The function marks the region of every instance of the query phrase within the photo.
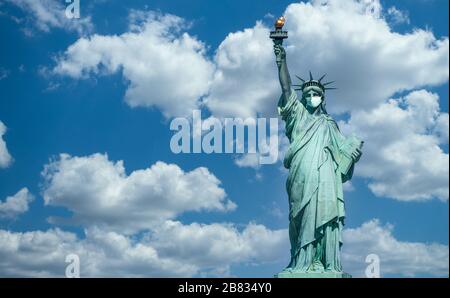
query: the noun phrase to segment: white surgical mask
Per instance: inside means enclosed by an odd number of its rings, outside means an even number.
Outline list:
[[[319,96],[313,96],[309,98],[308,97],[307,104],[310,106],[314,108],[318,107],[321,103],[322,102],[322,98]]]

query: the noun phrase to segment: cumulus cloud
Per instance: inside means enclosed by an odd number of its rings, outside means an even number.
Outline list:
[[[102,233],[96,230],[90,231],[86,239],[80,240],[75,233],[61,231],[59,228],[46,231],[37,231],[18,233],[0,230],[0,241],[1,245],[0,252],[0,271],[2,276],[15,277],[64,277],[66,264],[65,259],[68,254],[77,254],[80,259],[80,270],[81,276],[119,276],[123,274],[127,276],[146,275],[150,276],[157,275],[165,276],[169,270],[172,275],[191,273],[193,269],[183,264],[176,264],[170,260],[160,260],[155,250],[149,246],[133,243],[128,237],[112,232]]]
[[[379,12],[380,8],[371,8],[379,6],[379,1],[357,1],[347,0],[341,1],[332,0],[328,1],[314,1],[310,4],[300,3],[291,5],[286,9],[287,28],[291,33],[289,40],[288,53],[293,71],[305,73],[307,69],[313,70],[315,74],[328,73],[329,77],[337,80],[338,91],[333,92],[328,104],[333,113],[373,108],[398,91],[409,90],[428,85],[438,85],[448,81],[449,51],[449,43],[448,38],[437,39],[432,32],[420,29],[405,34],[401,34],[393,31]]]
[[[42,194],[46,205],[65,207],[73,214],[72,218],[64,220],[52,218],[52,223],[80,224],[84,229],[84,237],[57,229],[45,231],[31,231],[22,233],[0,230],[0,276],[63,276],[66,266],[65,257],[70,254],[77,254],[81,261],[81,276],[152,276],[156,277],[179,276],[198,276],[231,275],[230,266],[237,263],[261,264],[279,261],[282,252],[288,245],[287,230],[272,230],[252,222],[239,229],[236,224],[226,223],[201,224],[196,222],[186,225],[174,219],[181,214],[190,211],[231,211],[237,206],[226,197],[226,193],[220,186],[220,181],[205,168],[198,168],[186,173],[176,165],[159,162],[146,169],[133,171],[127,176],[122,161],[111,162],[106,155],[98,154],[82,157],[73,157],[62,153],[57,159],[50,162],[42,173],[44,180]],[[7,199],[7,204],[12,206],[12,200]],[[24,196],[24,189],[19,193]]]
[[[186,211],[229,211],[237,207],[227,197],[218,179],[205,168],[197,168],[187,173],[175,165],[158,162],[149,168],[126,173],[123,162],[110,161],[106,155],[98,154],[82,157],[73,157],[63,153],[59,158],[49,163],[42,174],[45,180],[43,195],[46,205],[65,207],[74,214],[70,219],[52,218],[51,222],[77,224],[85,227],[84,238],[58,229],[22,233],[0,230],[0,276],[63,276],[65,268],[65,255],[73,253],[80,255],[82,276],[193,276],[218,272],[229,272],[231,263],[268,262],[281,259],[289,254],[287,230],[271,230],[261,225],[250,223],[240,230],[233,224],[217,223],[207,224],[193,223],[186,225],[174,219]],[[287,42],[288,61],[292,74],[305,74],[310,68],[315,73],[328,72],[330,78],[338,80],[339,90],[332,94],[328,103],[334,113],[353,111],[350,120],[342,125],[347,131],[356,130],[366,139],[366,149],[357,174],[372,178],[371,188],[376,194],[390,196],[402,200],[425,200],[434,196],[448,200],[448,185],[444,185],[442,178],[448,179],[448,172],[439,163],[448,164],[448,156],[438,146],[448,141],[448,114],[439,112],[437,95],[421,90],[399,99],[384,101],[396,92],[429,85],[437,85],[448,81],[448,38],[438,39],[429,31],[419,29],[405,34],[394,32],[385,19],[379,1],[330,0],[288,5],[285,13],[290,37]],[[259,22],[252,28],[229,34],[218,48],[212,62],[206,56],[204,43],[184,32],[190,25],[176,16],[134,11],[130,16],[130,31],[120,35],[95,35],[80,39],[58,58],[54,73],[77,78],[121,72],[129,85],[124,99],[131,107],[142,106],[157,107],[168,117],[189,114],[203,102],[217,116],[249,116],[274,114],[279,91],[271,42],[268,38],[269,28]],[[363,275],[366,254],[373,253],[380,255],[382,274],[397,274],[411,276],[422,274],[448,275],[448,245],[405,242],[394,239],[391,225],[383,226],[375,219],[357,228],[345,230],[344,268],[357,277]],[[235,161],[242,166],[255,166],[254,159],[244,157]],[[41,30],[59,26],[50,21],[44,21]],[[386,166],[382,172],[373,173],[381,166]],[[398,128],[403,129],[407,136],[400,135]],[[17,3],[32,3],[18,0],[8,0]],[[423,180],[422,174],[433,178]]]
[[[75,31],[80,34],[84,34],[92,31],[93,26],[90,17],[70,18],[66,17],[66,7],[63,1],[53,0],[5,0],[5,1],[18,7],[26,13],[26,16],[22,18],[16,16],[12,16],[12,19],[18,23],[24,25],[23,29],[26,34],[33,34],[34,27],[43,32],[48,32],[53,28],[63,29],[69,31]]]
[[[202,96],[207,93],[214,67],[205,56],[205,46],[201,41],[185,32],[189,25],[185,20],[173,15],[150,12],[133,11],[130,15],[130,31],[121,35],[95,35],[80,39],[68,48],[64,55],[59,57],[57,66],[52,70],[57,74],[66,75],[75,78],[81,78],[97,74],[110,74],[121,71],[128,84],[128,88],[125,95],[125,101],[132,107],[142,106],[159,108],[167,117],[192,115],[192,109],[198,108]]]
[[[294,73],[304,77],[309,69],[317,76],[327,72],[329,80],[335,80],[339,89],[328,94],[327,107],[331,113],[351,112],[351,126],[360,127],[365,129],[342,129],[347,133],[354,131],[361,133],[366,141],[363,157],[355,172],[360,176],[373,178],[370,188],[376,195],[392,197],[401,200],[425,200],[437,197],[443,200],[448,200],[448,156],[438,145],[448,142],[448,113],[439,113],[439,100],[431,98],[418,108],[411,107],[406,111],[396,104],[395,118],[392,110],[384,117],[386,121],[379,119],[393,103],[385,104],[388,98],[394,94],[406,90],[414,90],[422,86],[438,85],[448,81],[448,37],[437,39],[431,31],[419,29],[403,34],[394,31],[390,26],[391,21],[402,13],[405,23],[407,14],[391,7],[385,14],[379,1],[330,1],[291,4],[285,9],[286,27],[290,35],[286,41],[287,59],[291,74],[295,82]],[[280,92],[271,42],[267,37],[269,29],[258,22],[254,27],[228,35],[218,48],[214,59],[217,69],[206,104],[214,114],[225,116],[273,115]],[[237,166],[258,167],[256,156],[245,155],[235,160]],[[420,96],[424,91],[410,95]],[[398,118],[399,114],[408,116]]]
[[[5,168],[9,166],[12,162],[13,161],[12,157],[8,151],[6,143],[3,138],[3,136],[6,132],[7,128],[1,120],[0,122],[0,168]]]
[[[119,36],[95,36],[81,39],[67,49],[66,53],[60,58],[53,72],[79,78],[95,74],[121,72],[130,83],[124,99],[132,106],[154,106],[160,109],[166,117],[191,114],[191,109],[203,104],[217,117],[274,116],[280,91],[271,40],[267,37],[271,29],[258,20],[254,27],[231,33],[221,42],[211,62],[205,55],[205,45],[185,32],[189,27],[184,20],[172,15],[163,15],[152,12],[132,11],[130,31]],[[449,37],[436,38],[430,30],[416,29],[406,33],[395,32],[391,25],[392,18],[407,15],[394,7],[389,7],[385,13],[379,0],[362,1],[346,0],[322,0],[290,4],[285,11],[289,35],[286,44],[288,64],[292,75],[297,74],[303,76],[311,69],[316,76],[326,72],[329,79],[337,80],[336,84],[339,89],[328,94],[327,106],[329,111],[335,114],[348,112],[352,114],[373,113],[392,96],[397,93],[447,83],[449,74]],[[431,185],[425,186],[432,178],[418,184],[406,195],[387,189],[386,183],[394,185],[398,190],[418,180],[413,177],[409,177],[371,184],[371,189],[378,195],[384,195],[402,199],[423,199],[435,196],[443,198],[445,189],[439,188],[425,194],[449,174],[445,173]],[[420,132],[421,140],[438,138],[441,143],[448,139],[447,114],[441,112],[433,131]],[[234,159],[239,167],[258,167],[255,156],[245,155]],[[427,158],[420,146],[408,147],[409,156]],[[429,146],[437,153],[437,159],[446,158],[437,147]],[[367,131],[367,139],[376,138],[375,131]],[[425,164],[428,160],[422,159],[415,162]],[[191,79],[174,81],[176,77]],[[418,188],[419,192],[413,195],[412,190]],[[434,178],[440,173],[432,170]],[[183,65],[196,65],[187,68]]]
[[[235,164],[239,167],[250,167],[255,169],[259,169],[261,165],[259,161],[259,154],[255,153],[247,153],[245,154],[241,154],[237,156],[234,160]]]
[[[344,233],[344,243],[342,256],[344,269],[356,277],[365,277],[365,269],[369,264],[365,262],[366,256],[370,254],[377,254],[380,260],[380,272],[382,277],[388,275],[394,275],[406,277],[414,277],[420,275],[436,276],[443,277],[448,276],[449,272],[449,250],[448,245],[433,243],[407,242],[397,240],[393,234],[393,226],[388,224],[383,226],[378,219],[373,219],[354,229],[346,229]]]
[[[397,92],[404,90],[411,90],[422,86],[443,84],[448,80],[448,57],[449,45],[448,38],[437,39],[429,30],[416,29],[409,33],[401,34],[393,31],[384,17],[379,1],[330,0],[307,3],[297,3],[289,5],[284,14],[286,18],[286,28],[289,32],[289,37],[286,42],[287,59],[292,77],[296,74],[304,77],[310,69],[316,77],[328,72],[328,78],[337,81],[338,90],[330,92],[328,103],[329,111],[336,113],[373,108]],[[274,113],[277,100],[281,91],[278,85],[277,73],[271,42],[268,38],[269,29],[258,22],[254,27],[238,32],[229,34],[218,48],[215,58],[217,68],[207,101],[208,107],[215,113],[221,115],[235,114],[241,116]]]
[[[448,200],[449,187],[448,183],[449,171],[448,165],[449,161],[448,153],[444,152],[440,145],[448,143],[448,113],[440,112],[438,95],[424,90],[420,90],[412,92],[401,98],[389,100],[370,111],[357,111],[353,112],[349,121],[341,124],[341,129],[348,134],[354,132],[362,137],[365,141],[364,154],[356,170],[357,175],[364,177],[372,178],[369,187],[376,195],[394,198],[405,201],[415,201],[428,200],[436,197],[442,200]]]
[[[388,8],[387,13],[388,17],[390,17],[393,23],[396,24],[400,24],[404,23],[409,24],[410,22],[409,15],[407,11],[403,11],[398,9],[394,6]]]
[[[214,115],[241,117],[275,114],[276,101],[280,93],[271,41],[268,37],[270,29],[259,20],[254,27],[229,34],[217,48],[213,61],[209,61],[204,54],[205,45],[185,32],[189,27],[184,20],[172,15],[163,15],[152,12],[132,11],[130,32],[117,36],[107,36],[95,35],[89,38],[82,38],[72,45],[59,60],[53,72],[79,78],[89,74],[104,73],[114,73],[122,68],[124,76],[130,83],[125,99],[132,106],[157,106],[168,116],[177,116],[198,105],[201,98]],[[329,107],[334,114],[359,109],[374,108],[396,92],[445,83],[448,79],[448,57],[449,45],[448,38],[437,39],[431,31],[419,29],[403,34],[393,31],[382,12],[382,6],[378,0],[365,1],[343,0],[321,1],[295,3],[288,6],[285,12],[287,20],[286,27],[290,36],[286,43],[288,62],[292,74],[305,75],[309,69],[317,75],[327,72],[329,78],[337,80],[339,89],[330,94]]]
[[[285,247],[287,239],[286,230],[272,231],[260,225],[250,223],[241,232],[229,224],[202,225],[198,224],[184,225],[174,221],[167,221],[155,231],[145,235],[140,240],[111,231],[107,232],[94,228],[86,230],[84,239],[78,238],[75,234],[57,229],[19,233],[0,230],[0,276],[64,276],[66,266],[65,257],[70,254],[77,254],[80,259],[80,276],[85,277],[119,276],[136,277],[184,277],[213,275],[219,272],[229,274],[230,265],[239,262],[273,262],[279,255],[280,250]]]
[[[440,113],[437,119],[436,120],[436,125],[434,130],[434,134],[439,137],[439,142],[442,144],[448,144],[449,140],[449,114],[447,113]]]
[[[276,99],[277,95],[280,91],[274,58],[272,41],[268,38],[269,34],[269,29],[259,22],[252,28],[248,28],[242,31],[231,33],[224,39],[218,48],[214,60],[217,68],[211,86],[209,95],[205,100],[206,105],[211,110],[214,115],[222,117],[254,117],[258,114],[263,115],[273,115],[276,110]]]
[[[58,229],[52,229],[47,231],[15,232],[0,230],[0,276],[64,276],[65,268],[65,257],[70,254],[77,254],[80,259],[80,271],[82,277],[123,276],[134,277],[171,277],[218,276],[233,275],[230,267],[234,264],[280,264],[280,271],[287,263],[289,243],[287,230],[271,230],[259,224],[250,223],[240,230],[233,224],[204,224],[194,223],[185,225],[177,221],[167,220],[141,237],[124,235],[120,233],[93,228],[85,229],[85,238],[79,238],[76,234]],[[435,243],[406,242],[398,240],[393,236],[393,225],[381,225],[379,221],[374,219],[356,228],[344,230],[344,243],[342,256],[344,269],[356,277],[365,277],[364,271],[368,264],[365,261],[367,254],[377,254],[380,259],[380,271],[382,276],[395,275],[412,277],[421,275],[448,276],[448,246]]]
[[[410,22],[409,17],[409,13],[406,11],[401,10],[394,6],[390,6],[387,11],[387,16],[392,19],[390,20],[395,24],[402,24],[404,23],[409,24]]]
[[[27,188],[23,188],[18,192],[12,196],[7,197],[2,203],[0,200],[0,219],[4,218],[9,219],[14,219],[19,215],[24,213],[28,211],[29,207],[29,203],[31,203],[34,199],[33,195],[29,191]]]
[[[279,230],[271,230],[262,225],[250,223],[240,232],[233,224],[223,224],[215,223],[206,225],[206,224],[193,223],[188,225],[184,225],[179,222],[169,221],[157,229],[150,239],[155,243],[155,247],[161,252],[162,256],[167,255],[176,255],[179,260],[184,260],[190,263],[198,264],[206,268],[223,267],[228,267],[232,262],[241,263],[255,262],[256,263],[268,263],[282,260],[287,248],[289,244],[287,236],[287,230],[283,229]]]
[[[229,34],[217,48],[213,61],[209,61],[204,53],[205,44],[185,32],[189,27],[185,20],[172,15],[163,15],[152,12],[132,11],[130,31],[118,36],[108,36],[94,35],[89,38],[83,38],[74,43],[59,60],[53,72],[78,78],[96,73],[114,73],[120,70],[130,85],[124,99],[132,106],[156,106],[167,116],[189,115],[191,109],[204,102],[214,115],[240,117],[275,114],[275,105],[280,92],[271,41],[268,37],[270,29],[258,20],[254,27]],[[397,92],[425,86],[442,84],[448,80],[448,38],[437,39],[431,31],[419,29],[405,34],[394,32],[385,18],[379,1],[330,0],[290,4],[285,11],[287,20],[286,27],[290,36],[286,43],[289,66],[292,74],[303,76],[311,69],[316,76],[327,72],[329,78],[337,80],[339,89],[333,92],[328,103],[333,113],[372,108]]]
[[[149,168],[135,171],[127,175],[122,161],[114,162],[109,160],[107,155],[98,154],[82,157],[73,157],[62,153],[59,158],[46,165],[42,174],[45,180],[43,194],[45,205],[60,206],[65,207],[74,213],[71,219],[51,218],[52,222],[79,224],[86,226],[97,226],[106,229],[128,233],[148,229],[164,220],[171,219],[184,212],[191,211],[217,211],[226,212],[236,208],[235,203],[228,199],[224,190],[220,185],[220,181],[204,167],[197,168],[189,172],[185,172],[176,165],[157,162]]]

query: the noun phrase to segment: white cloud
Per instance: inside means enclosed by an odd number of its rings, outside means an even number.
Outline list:
[[[259,169],[261,165],[259,161],[259,154],[255,153],[248,153],[244,154],[239,154],[234,160],[235,164],[239,167],[250,167],[255,169]]]
[[[107,276],[146,276],[189,275],[196,270],[183,263],[177,264],[171,260],[163,260],[159,259],[156,251],[150,246],[135,243],[130,239],[122,235],[112,232],[101,232],[97,230],[88,231],[86,239],[80,240],[74,233],[62,231],[58,229],[53,229],[45,232],[41,231],[36,231],[21,233],[0,230],[0,275],[6,277],[64,277],[66,264],[65,259],[68,254],[77,254],[80,259],[80,268],[81,276],[94,276],[98,277]]]
[[[97,35],[79,40],[69,48],[54,69],[56,73],[68,75],[77,78],[101,72],[112,73],[122,69],[124,76],[130,83],[125,100],[132,106],[157,106],[168,116],[178,116],[197,106],[201,97],[206,95],[204,102],[214,115],[242,117],[261,115],[274,115],[280,90],[271,42],[268,36],[270,29],[258,21],[254,27],[229,34],[218,47],[212,64],[204,55],[205,45],[186,33],[180,33],[188,28],[185,21],[173,15],[162,15],[152,12],[132,11],[130,32],[117,36],[103,36]],[[373,108],[397,92],[430,85],[438,85],[448,81],[449,47],[448,38],[437,39],[432,32],[419,29],[403,34],[393,31],[384,17],[379,1],[330,0],[307,3],[297,3],[289,5],[285,12],[289,37],[286,43],[291,74],[305,75],[310,68],[316,75],[327,72],[329,79],[336,79],[339,89],[330,94],[328,104],[333,113]]]
[[[388,18],[389,17],[391,18],[393,23],[396,24],[400,24],[404,23],[409,24],[410,22],[409,15],[407,11],[403,11],[398,9],[394,6],[393,6],[387,9]]]
[[[322,73],[328,73],[328,78],[337,80],[336,85],[339,89],[330,93],[328,105],[333,113],[373,108],[398,91],[409,90],[428,85],[438,85],[448,81],[449,71],[449,43],[448,38],[436,39],[432,32],[418,29],[410,33],[402,34],[393,31],[378,11],[382,8],[367,9],[380,6],[379,1],[326,0],[327,5],[320,5],[319,1],[309,4],[292,4],[286,9],[287,28],[290,33],[288,52],[288,57],[292,71],[304,76],[310,68],[316,76]]]
[[[127,175],[122,162],[111,162],[106,155],[96,154],[84,157],[73,157],[64,154],[47,166],[43,173],[46,182],[43,191],[45,204],[67,207],[75,216],[67,221],[86,227],[84,239],[58,229],[20,233],[0,230],[0,276],[63,276],[67,253],[80,254],[83,276],[191,276],[204,273],[227,272],[232,263],[273,261],[289,253],[286,230],[270,230],[263,226],[250,223],[241,232],[232,224],[215,223],[206,225],[195,223],[185,225],[173,219],[185,211],[229,211],[237,206],[227,198],[218,179],[204,167],[185,172],[175,165],[158,162],[148,169],[137,170]],[[287,7],[288,59],[292,74],[304,74],[310,69],[316,73],[328,71],[330,78],[338,80],[339,89],[328,102],[333,112],[354,111],[346,128],[359,129],[366,141],[366,149],[358,174],[375,179],[371,187],[377,195],[387,195],[403,200],[424,200],[435,196],[448,200],[448,185],[443,185],[442,178],[448,179],[448,169],[443,169],[439,162],[448,162],[448,154],[443,153],[438,144],[448,142],[448,114],[440,113],[437,96],[425,91],[412,93],[403,100],[384,101],[396,92],[448,81],[448,39],[437,40],[430,31],[419,30],[406,34],[394,33],[384,18],[379,1],[336,0],[294,4]],[[205,56],[205,45],[197,39],[181,31],[189,28],[185,21],[175,16],[151,13],[133,12],[129,32],[118,36],[95,35],[79,39],[59,59],[54,73],[80,78],[98,74],[111,74],[120,71],[129,84],[125,99],[130,106],[156,106],[168,117],[188,114],[200,104],[201,97],[210,93],[205,102],[215,116],[250,116],[275,113],[279,90],[271,41],[267,38],[269,29],[259,22],[252,28],[229,34],[219,47],[212,63]],[[379,253],[382,263],[382,273],[406,275],[427,274],[448,275],[448,245],[403,242],[394,238],[391,226],[382,227],[375,219],[358,228],[345,230],[344,264],[353,275],[360,275],[365,266],[364,259],[368,253]],[[60,25],[37,15],[38,25],[44,31]],[[376,167],[389,165],[384,172],[371,172],[369,163]],[[132,234],[141,230],[149,230],[141,239]],[[405,129],[407,137],[402,135],[392,127]],[[371,144],[379,144],[383,154],[377,156],[376,146]],[[422,174],[431,175],[430,179],[420,180]],[[391,166],[392,156],[400,167]],[[421,169],[419,176],[410,170]]]
[[[377,1],[329,0],[331,1],[312,1],[312,3],[297,3],[289,5],[284,14],[286,18],[286,28],[289,32],[289,37],[286,42],[287,61],[295,84],[295,74],[305,77],[309,69],[317,76],[327,72],[329,80],[336,80],[337,90],[330,92],[327,103],[330,112],[338,113],[360,109],[372,109],[397,92],[404,90],[409,90],[428,85],[438,85],[448,81],[449,51],[448,38],[438,39],[429,31],[417,29],[410,33],[402,34],[393,31],[383,16],[381,4]],[[207,106],[217,115],[233,115],[244,116],[260,114],[275,114],[278,97],[281,92],[278,81],[274,55],[272,49],[272,43],[268,37],[269,29],[259,22],[252,28],[229,34],[219,47],[214,60],[217,67],[210,94],[207,99]]]
[[[217,211],[226,212],[236,208],[235,203],[228,199],[224,190],[220,185],[220,181],[205,168],[201,167],[186,173],[176,165],[158,161],[148,169],[136,170],[127,175],[122,161],[114,162],[109,160],[106,155],[99,154],[83,157],[72,157],[66,154],[61,154],[59,159],[48,164],[43,172],[43,176],[46,182],[43,191],[44,200],[46,205],[67,207],[74,214],[72,219],[51,218],[52,222],[64,222],[86,226],[98,226],[104,229],[129,233],[147,229],[165,220],[174,218],[181,213],[189,211]]]
[[[33,195],[29,191],[27,188],[23,188],[18,192],[12,196],[7,197],[2,203],[0,200],[0,219],[5,218],[10,219],[14,219],[19,215],[24,213],[28,211],[29,207],[29,203],[33,201],[34,199]]]
[[[214,60],[217,68],[212,82],[209,96],[205,99],[205,103],[214,115],[221,117],[239,117],[243,118],[254,117],[258,114],[265,115],[273,115],[276,110],[277,96],[280,90],[274,58],[272,41],[268,37],[269,33],[269,29],[259,22],[253,28],[249,28],[239,32],[231,33],[224,39],[218,48]]]
[[[176,255],[179,260],[184,260],[188,263],[195,263],[207,268],[221,267],[225,267],[232,263],[244,263],[251,262],[260,263],[275,262],[282,259],[288,245],[287,230],[270,230],[262,225],[250,223],[240,232],[234,225],[214,223],[209,225],[194,223],[185,226],[179,222],[168,221],[161,227],[157,229],[151,238],[154,242],[155,246],[162,255]]]
[[[84,229],[84,238],[79,238],[76,234],[54,229],[46,231],[33,231],[22,233],[0,230],[0,276],[63,276],[65,268],[65,255],[76,254],[80,257],[82,276],[196,276],[230,275],[231,264],[246,263],[255,264],[277,262],[288,244],[287,230],[270,230],[261,225],[250,223],[240,230],[234,224],[224,223],[200,224],[196,222],[186,225],[174,220],[180,214],[191,211],[227,211],[235,209],[236,205],[226,197],[226,193],[220,186],[220,181],[205,168],[198,168],[186,173],[176,165],[159,162],[147,169],[136,170],[127,175],[122,161],[111,162],[106,155],[98,154],[82,157],[73,157],[62,153],[59,158],[46,166],[42,174],[45,180],[42,193],[46,205],[66,207],[74,216],[66,220],[52,218],[52,222],[62,222],[81,225]]]
[[[34,27],[43,32],[48,32],[53,28],[58,28],[70,31],[75,31],[80,34],[84,34],[92,31],[93,26],[90,17],[82,17],[78,19],[74,18],[71,19],[66,16],[66,8],[64,1],[52,0],[6,0],[6,1],[18,7],[28,14],[25,18],[19,18],[15,16],[12,16],[13,20],[21,24],[26,24],[23,29],[26,34],[33,34]]]
[[[76,253],[80,258],[81,277],[121,276],[176,277],[231,275],[230,266],[234,264],[247,264],[253,266],[263,264],[280,264],[279,271],[284,266],[289,254],[288,230],[270,230],[261,225],[250,223],[239,231],[233,224],[201,224],[195,223],[184,225],[177,221],[166,221],[141,237],[124,235],[120,233],[93,228],[85,229],[85,238],[80,239],[74,233],[53,229],[44,232],[36,231],[21,233],[0,230],[0,276],[64,276],[66,255]],[[371,220],[356,228],[344,230],[344,243],[342,255],[344,270],[356,277],[363,277],[366,266],[365,259],[368,254],[377,254],[380,258],[381,275],[410,276],[430,275],[435,276],[448,276],[448,246],[434,243],[405,242],[397,240],[393,235],[393,227],[389,225],[382,226],[378,220]]]
[[[436,124],[434,132],[439,138],[440,143],[443,144],[448,144],[449,142],[449,114],[447,113],[440,113],[437,119],[436,120]]]
[[[217,116],[237,116],[274,115],[276,102],[280,92],[272,48],[272,43],[268,36],[270,29],[259,22],[252,28],[229,34],[219,46],[214,59],[216,70],[212,79],[214,67],[204,56],[204,44],[186,33],[178,33],[188,28],[185,21],[172,15],[159,15],[152,12],[146,13],[133,11],[130,32],[117,36],[103,36],[97,35],[79,40],[68,49],[53,71],[78,78],[91,73],[98,73],[101,69],[107,73],[113,73],[121,69],[130,86],[125,97],[130,106],[157,106],[168,116],[176,116],[190,114],[185,110],[197,107],[202,96],[209,94],[205,100],[207,107]],[[328,72],[330,77],[339,81],[339,89],[331,94],[340,100],[329,100],[332,112],[343,112],[358,108],[373,107],[399,90],[410,89],[430,84],[439,84],[448,80],[448,39],[437,40],[430,31],[418,30],[405,35],[393,32],[380,12],[381,6],[378,1],[359,1],[343,0],[308,3],[291,4],[286,8],[287,25],[290,37],[287,42],[288,60],[292,74],[304,75],[310,68],[316,74]],[[169,86],[162,91],[160,86]],[[361,25],[355,27],[355,22]]]
[[[342,256],[344,270],[349,272],[356,277],[365,277],[365,269],[369,264],[365,263],[366,256],[370,254],[375,254],[379,256],[380,260],[380,272],[382,277],[389,274],[397,276],[412,277],[420,275],[427,275],[443,277],[448,276],[449,272],[449,249],[447,245],[432,243],[408,242],[397,240],[393,235],[393,225],[388,225],[382,226],[379,221],[375,219],[365,223],[358,228],[350,229],[346,229],[344,233],[344,243]]]
[[[352,192],[356,189],[355,188],[352,183],[351,181],[348,181],[343,184],[343,188],[344,192]]]
[[[79,78],[87,77],[92,74],[111,74],[120,71],[129,84],[125,97],[126,102],[132,107],[142,106],[149,107],[158,107],[166,117],[192,115],[192,109],[198,108],[200,97],[207,93],[213,70],[213,65],[205,58],[205,45],[197,39],[184,32],[189,26],[186,21],[176,16],[167,14],[163,15],[157,13],[133,11],[130,16],[130,31],[121,35],[96,35],[86,38],[82,38],[68,48],[64,55],[58,59],[58,65],[53,69],[54,73]]]
[[[442,200],[448,200],[449,187],[448,183],[449,173],[449,156],[438,146],[444,141],[448,142],[448,113],[441,113],[439,109],[439,95],[422,90],[408,93],[404,98],[392,99],[370,111],[354,111],[347,123],[341,123],[341,129],[347,133],[354,132],[362,137],[366,141],[363,150],[364,154],[356,170],[356,175],[372,178],[369,187],[376,195],[395,198],[402,201],[427,200],[436,197]]]
[[[65,255],[76,254],[80,257],[80,273],[82,277],[93,276],[97,277],[106,276],[188,277],[229,273],[230,264],[246,262],[273,262],[279,255],[280,249],[285,247],[287,239],[286,230],[271,231],[260,225],[250,223],[240,232],[234,226],[227,224],[200,225],[196,223],[189,225],[183,225],[179,222],[167,221],[156,231],[143,237],[139,240],[114,232],[106,232],[96,228],[85,230],[85,239],[79,239],[75,234],[55,229],[44,232],[36,231],[21,233],[0,230],[0,276],[64,276],[65,268]]]
[[[214,116],[223,117],[273,116],[276,112],[276,106],[280,90],[271,42],[268,36],[270,28],[258,21],[254,27],[229,34],[219,46],[211,63],[205,56],[205,45],[186,33],[180,33],[188,28],[186,22],[176,16],[134,11],[131,15],[130,32],[117,36],[95,36],[81,39],[71,46],[59,61],[53,72],[78,78],[99,73],[113,73],[121,70],[130,84],[124,99],[132,106],[157,106],[167,117],[191,114],[191,109],[199,106],[202,100]],[[416,29],[407,33],[398,33],[391,28],[388,18],[398,14],[399,10],[390,7],[385,14],[379,0],[356,1],[352,0],[324,0],[307,3],[293,3],[286,8],[286,29],[290,32],[286,47],[291,75],[298,74],[304,77],[309,69],[316,75],[328,72],[328,78],[337,80],[336,85],[339,89],[330,93],[327,98],[328,111],[335,113],[350,112],[355,114],[374,111],[390,97],[396,93],[446,83],[449,75],[449,44],[448,37],[437,39],[430,30]],[[403,195],[385,189],[385,183],[371,185],[372,190],[380,195],[387,195],[402,199],[424,199],[434,196],[445,197],[441,188],[429,193],[419,191],[433,188],[421,182],[414,189],[420,188],[418,193]],[[434,132],[423,132],[420,142],[438,135],[441,143],[447,141],[446,114],[441,114]],[[244,156],[234,160],[240,166],[257,167],[254,156]],[[426,155],[420,146],[408,148],[411,156],[425,158],[416,162],[426,164]],[[443,155],[438,147],[430,147],[440,159]],[[392,184],[404,180],[386,178]],[[396,189],[401,189],[405,184],[397,183]],[[406,177],[406,181],[417,181],[413,178]],[[442,176],[434,184],[440,185]],[[189,80],[173,80],[178,77]],[[377,137],[368,135],[368,139]]]
[[[0,121],[0,168],[5,168],[7,167],[11,164],[13,160],[9,152],[8,151],[6,143],[3,138],[3,135],[6,133],[7,129],[5,125],[4,125],[2,121]]]
[[[431,31],[416,29],[409,33],[401,34],[393,30],[386,19],[379,1],[331,1],[290,4],[286,10],[286,29],[290,32],[286,43],[287,59],[291,74],[295,82],[294,73],[304,77],[309,69],[317,76],[327,72],[329,80],[337,80],[336,85],[339,89],[328,94],[327,107],[331,113],[350,112],[354,120],[364,113],[371,117],[375,113],[382,113],[379,106],[395,93],[423,86],[438,85],[448,81],[448,38],[437,39]],[[355,172],[361,176],[375,178],[370,187],[378,196],[387,196],[402,200],[424,200],[437,197],[445,201],[448,197],[448,156],[438,145],[448,141],[448,113],[439,113],[439,102],[434,98],[429,105],[408,112],[411,116],[400,118],[390,118],[383,123],[365,118],[354,126],[371,126],[362,133],[366,141],[363,158]],[[206,104],[214,114],[225,116],[274,115],[280,90],[271,42],[267,37],[269,29],[258,22],[255,27],[229,34],[218,49],[215,58],[217,69]],[[234,161],[239,166],[257,166],[254,156],[244,156]],[[385,139],[398,134],[402,134],[399,140]],[[393,153],[402,157],[393,161]],[[415,117],[424,117],[419,122]],[[390,9],[391,18],[395,10]],[[429,113],[436,113],[436,118]]]

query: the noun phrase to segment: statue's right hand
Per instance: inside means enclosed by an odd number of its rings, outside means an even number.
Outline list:
[[[283,46],[279,45],[275,44],[277,45],[274,45],[274,50],[275,56],[276,56],[278,61],[283,60],[281,59],[285,59],[286,55],[285,48],[284,50]]]

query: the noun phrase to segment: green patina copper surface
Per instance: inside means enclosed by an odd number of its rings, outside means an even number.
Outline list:
[[[300,79],[301,85],[292,85],[286,61],[286,54],[281,41],[274,39],[274,48],[282,92],[278,104],[278,111],[285,123],[286,135],[291,142],[284,160],[284,165],[289,171],[286,185],[289,201],[289,234],[291,246],[290,253],[291,257],[290,262],[284,270],[275,276],[286,278],[330,277],[335,278],[352,277],[343,272],[340,255],[345,214],[343,188],[342,184],[351,179],[355,163],[360,159],[362,143],[356,136],[345,137],[340,131],[337,124],[327,112],[325,106],[325,93],[328,83],[322,83],[323,75],[319,80],[315,80],[310,72],[309,80]],[[300,97],[295,91],[300,90]],[[294,90],[292,86],[301,87]]]

